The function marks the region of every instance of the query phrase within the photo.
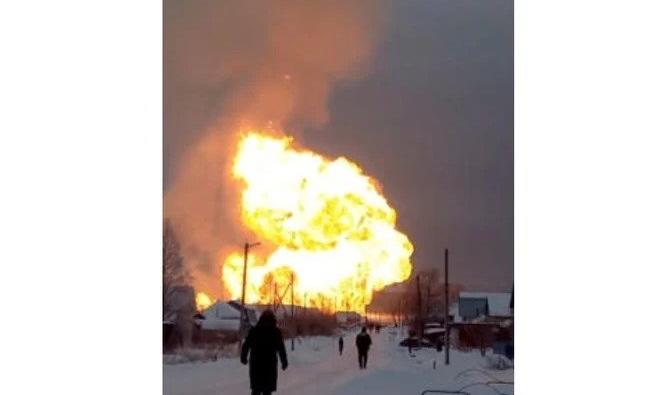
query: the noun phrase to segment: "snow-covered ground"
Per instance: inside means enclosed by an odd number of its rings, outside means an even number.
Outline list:
[[[444,366],[444,354],[432,349],[417,350],[411,357],[406,348],[397,347],[400,337],[394,328],[387,328],[378,333],[371,333],[373,344],[369,354],[368,369],[359,370],[354,343],[355,331],[345,334],[345,345],[342,357],[337,353],[337,337],[309,337],[295,343],[295,351],[290,352],[290,340],[286,341],[289,364],[288,370],[279,373],[277,394],[330,395],[375,395],[418,395],[426,389],[447,390],[457,390],[471,384],[497,380],[513,382],[513,369],[502,371],[487,369],[487,360],[479,352],[463,353],[452,350],[450,366]],[[242,365],[236,357],[210,362],[198,362],[169,365],[165,364],[163,368],[163,391],[165,395],[180,394],[198,395],[241,394],[250,393],[247,366]],[[513,394],[513,386],[505,384],[492,387],[476,384],[465,389],[469,394]]]

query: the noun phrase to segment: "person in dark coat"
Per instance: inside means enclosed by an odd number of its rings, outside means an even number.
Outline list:
[[[282,370],[286,369],[288,365],[284,343],[281,331],[277,326],[276,318],[272,311],[266,310],[261,315],[256,326],[251,328],[243,344],[241,352],[241,363],[246,365],[248,356],[250,353],[250,361],[249,372],[252,395],[267,395],[276,390],[277,380],[277,354],[279,354]]]
[[[339,345],[339,354],[342,355],[344,342],[342,337],[340,335],[338,343]]]
[[[356,345],[358,352],[359,369],[366,369],[369,349],[372,342],[370,336],[366,332],[366,327],[363,327],[359,333],[356,338]]]

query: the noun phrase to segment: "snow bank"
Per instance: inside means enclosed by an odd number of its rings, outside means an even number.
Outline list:
[[[183,348],[175,350],[173,353],[163,355],[163,363],[167,365],[182,364],[186,363],[201,362],[216,361],[223,358],[237,358],[237,352],[238,345],[236,344],[230,344],[219,347],[201,348]]]
[[[470,386],[467,390],[472,395],[485,395],[496,394],[492,389],[480,384],[494,379],[502,381],[513,381],[514,367],[501,371],[488,368],[489,360],[477,352],[462,352],[452,349],[450,354],[451,364],[445,367],[444,354],[432,349],[414,350],[413,357],[409,355],[406,348],[397,347],[397,339],[403,328],[388,328],[371,334],[373,343],[369,354],[368,369],[359,370],[354,342],[357,331],[344,332],[344,353],[340,356],[337,350],[337,337],[320,336],[295,339],[295,351],[290,351],[290,340],[285,341],[289,363],[288,370],[279,372],[277,394],[330,395],[418,395],[425,389],[456,390],[465,386]],[[249,393],[248,367],[240,364],[235,354],[230,357],[207,361],[174,364],[164,363],[164,383],[163,394],[168,395],[203,395]],[[514,394],[512,385],[504,387],[504,394]],[[492,360],[497,366],[498,360]]]
[[[493,354],[491,355],[486,355],[487,367],[491,369],[502,370],[509,369],[513,367],[513,362],[508,358],[503,355],[497,354]]]

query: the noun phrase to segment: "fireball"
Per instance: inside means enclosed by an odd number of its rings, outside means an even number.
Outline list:
[[[196,306],[198,311],[202,311],[204,310],[213,304],[213,303],[210,297],[206,293],[202,292],[198,292],[196,295]]]
[[[241,138],[233,166],[233,176],[244,183],[241,200],[242,221],[265,245],[270,244],[274,250],[263,258],[250,253],[248,259],[246,301],[252,303],[274,303],[287,293],[293,278],[295,304],[302,304],[326,310],[346,310],[362,312],[371,299],[373,292],[393,283],[403,281],[410,276],[413,247],[407,236],[396,229],[396,213],[384,197],[377,182],[364,174],[359,166],[343,157],[331,160],[311,151],[294,148],[290,137],[274,137],[251,131]],[[222,278],[226,291],[234,298],[241,298],[242,288],[243,256],[236,253],[225,257],[222,269]],[[290,300],[285,296],[282,301],[286,303]]]

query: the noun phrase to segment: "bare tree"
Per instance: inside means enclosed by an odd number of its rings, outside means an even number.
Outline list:
[[[183,257],[181,254],[180,245],[170,221],[166,218],[163,228],[163,315],[164,319],[171,314],[169,302],[171,295],[177,287],[190,285],[191,277],[185,265]]]

